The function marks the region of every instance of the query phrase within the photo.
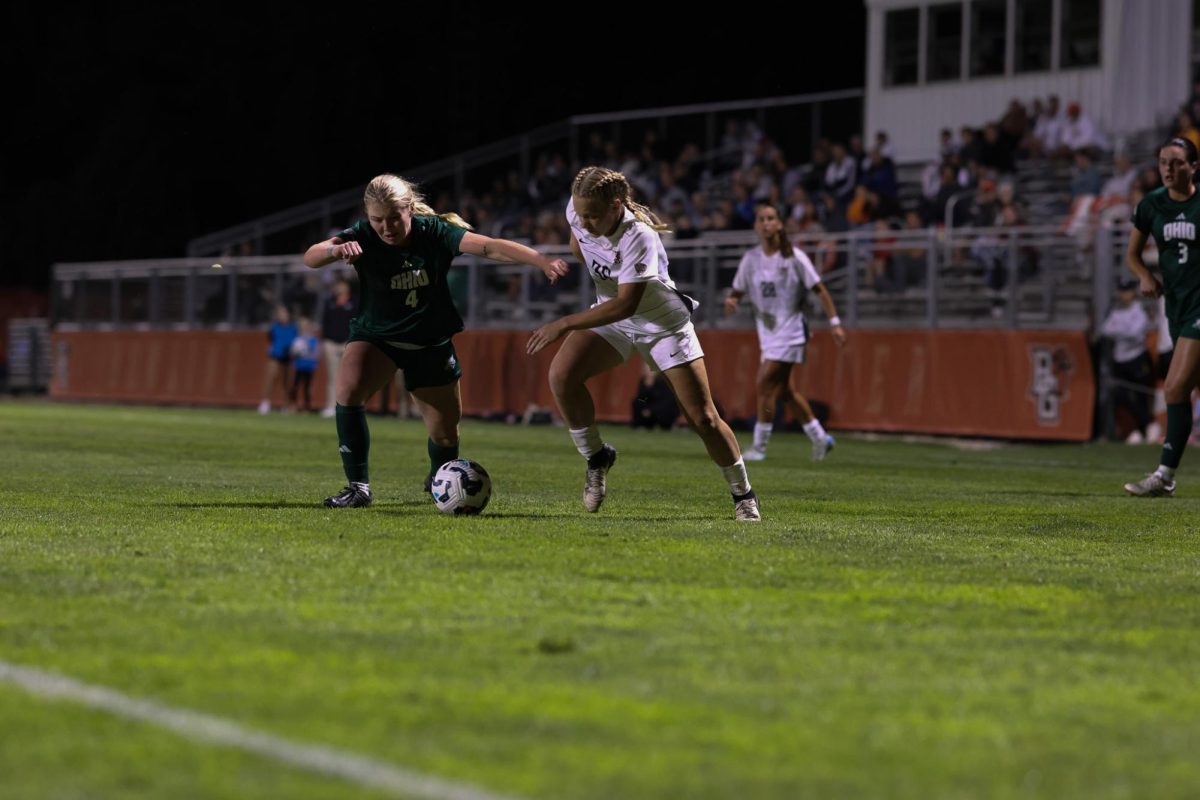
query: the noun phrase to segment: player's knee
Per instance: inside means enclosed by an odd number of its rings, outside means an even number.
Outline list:
[[[1164,384],[1163,390],[1165,402],[1169,404],[1173,404],[1190,401],[1191,390],[1192,386],[1186,385],[1185,381],[1168,377]]]
[[[686,415],[692,423],[695,428],[701,433],[718,430],[721,422],[721,420],[715,408],[711,405],[705,408],[693,409]]]
[[[578,380],[569,367],[560,366],[552,364],[549,373],[549,382],[552,392],[556,397],[561,396],[575,386],[583,382]]]

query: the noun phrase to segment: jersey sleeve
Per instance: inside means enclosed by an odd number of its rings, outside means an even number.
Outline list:
[[[751,260],[750,253],[748,252],[742,256],[733,279],[732,285],[732,289],[745,295],[750,293],[751,283],[750,277],[751,267]]]
[[[629,225],[620,241],[619,251],[621,258],[620,268],[614,271],[614,278],[618,284],[625,283],[645,282],[658,278],[661,268],[658,253],[658,234],[642,223],[634,222]]]
[[[1143,197],[1134,210],[1131,221],[1135,228],[1147,235],[1151,234],[1153,229],[1153,211],[1148,197]]]
[[[810,290],[816,285],[821,282],[821,278],[812,262],[809,258],[802,250],[795,248],[793,254],[797,271],[805,287]]]
[[[366,228],[366,222],[359,220],[349,227],[338,233],[336,237],[344,242],[355,241],[362,243],[368,239],[365,234]]]
[[[428,221],[428,232],[438,243],[444,249],[453,257],[461,253],[460,245],[467,231],[463,228],[448,222],[437,216],[429,216]]]

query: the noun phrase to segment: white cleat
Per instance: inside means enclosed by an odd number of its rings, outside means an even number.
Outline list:
[[[742,455],[743,461],[762,461],[766,459],[766,451],[753,446],[743,451]]]
[[[269,401],[263,400],[259,405],[257,410],[260,415],[266,415],[270,413],[271,407]]]
[[[826,434],[823,439],[812,442],[812,461],[822,461],[826,456],[834,447],[836,443],[834,438],[831,434]]]
[[[752,492],[738,500],[735,498],[735,521],[757,522],[761,521],[761,515],[756,495]]]
[[[1131,495],[1139,497],[1151,497],[1172,496],[1175,490],[1176,482],[1165,478],[1157,472],[1152,472],[1142,480],[1125,484],[1123,489]]]
[[[617,452],[612,446],[605,444],[600,451],[588,459],[586,476],[582,499],[585,508],[590,514],[598,511],[606,496],[606,476],[608,471],[615,463]]]

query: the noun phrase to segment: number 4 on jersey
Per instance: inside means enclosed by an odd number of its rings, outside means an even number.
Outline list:
[[[417,291],[416,289],[412,289],[407,295],[405,301],[405,305],[414,308],[418,305]]]

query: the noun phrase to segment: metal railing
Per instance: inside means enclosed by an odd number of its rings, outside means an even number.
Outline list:
[[[1088,329],[1106,314],[1128,236],[1125,228],[1099,228],[1090,252],[1057,226],[1026,226],[1013,228],[918,229],[898,231],[858,230],[839,234],[816,233],[794,240],[816,263],[845,323],[851,327],[1049,328]],[[273,306],[282,302],[296,314],[316,317],[334,276],[353,273],[342,264],[310,271],[298,255],[227,258],[219,264],[200,258],[120,262],[58,264],[54,270],[51,314],[56,327],[106,329],[230,329],[262,326],[270,321]],[[589,306],[595,297],[592,282],[578,264],[558,286],[550,286],[540,272],[524,266],[493,263],[459,255],[449,278],[450,290],[469,328],[522,328]],[[753,323],[747,309],[732,317],[724,316],[721,303],[743,253],[758,242],[751,232],[724,232],[686,240],[665,236],[671,275],[680,290],[699,300],[695,321],[700,328],[748,327]],[[572,259],[566,246],[539,247],[543,253]]]

